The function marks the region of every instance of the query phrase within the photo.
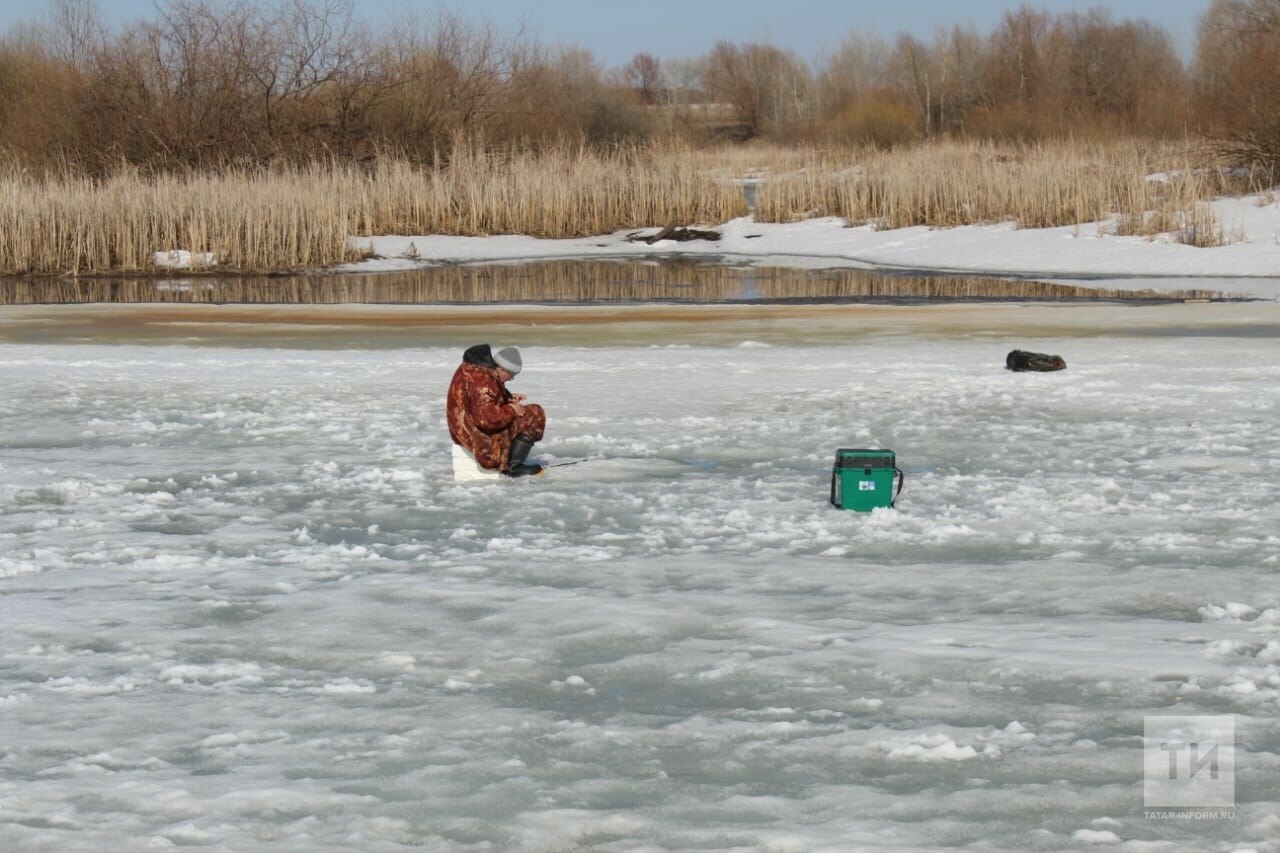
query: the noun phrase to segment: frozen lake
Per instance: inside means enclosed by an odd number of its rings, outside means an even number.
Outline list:
[[[219,850],[832,851],[895,849],[1280,850],[1280,305],[1254,304],[1135,306],[1014,305],[519,309],[5,308],[0,315],[0,621],[0,850],[93,851],[196,846]],[[454,485],[443,418],[444,391],[466,343],[518,344],[527,368],[512,386],[549,409],[546,461],[590,460],[532,480]],[[1143,813],[1144,716],[1235,715],[1237,806],[1232,820],[1152,820]],[[839,512],[825,502],[836,447],[891,447],[908,474],[897,510]],[[1004,371],[1004,354],[1013,347],[1061,354],[1069,369],[1048,375]]]

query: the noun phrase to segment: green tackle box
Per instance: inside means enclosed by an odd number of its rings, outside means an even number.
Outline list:
[[[842,448],[837,450],[832,472],[830,503],[837,508],[858,511],[868,511],[883,507],[892,507],[903,485],[904,474],[896,465],[896,455],[892,450]]]

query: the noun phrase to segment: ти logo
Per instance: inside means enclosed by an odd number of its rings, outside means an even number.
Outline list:
[[[1234,716],[1144,716],[1144,806],[1148,808],[1234,808],[1235,791]]]

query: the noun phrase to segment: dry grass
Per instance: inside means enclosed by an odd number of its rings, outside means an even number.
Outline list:
[[[351,218],[350,175],[317,169],[255,174],[231,171],[213,175],[149,178],[127,170],[101,182],[74,176],[39,178],[14,172],[0,178],[0,272],[11,275],[82,274],[151,270],[154,251],[181,248],[217,257],[217,265],[246,271],[330,265],[352,257],[346,245]]]
[[[714,225],[748,212],[736,179],[764,175],[754,213],[761,221],[787,221],[813,216],[837,216],[890,228],[918,225],[943,227],[1014,219],[1022,228],[1066,225],[1112,218],[1124,233],[1174,232],[1195,245],[1213,245],[1228,239],[1201,201],[1228,190],[1217,172],[1198,169],[1187,149],[1159,145],[1060,143],[1029,146],[941,143],[893,152],[756,147],[703,150],[672,143],[601,152],[568,144],[546,150],[491,149],[460,139],[435,168],[423,169],[389,158],[366,168],[328,164],[265,170],[228,170],[213,174],[150,177],[128,169],[100,182],[73,175],[36,176],[13,168],[0,175],[0,275],[76,275],[155,271],[153,253],[177,248],[212,257],[216,269],[246,273],[320,268],[354,259],[349,236],[438,233],[468,235],[519,233],[548,238],[591,235],[671,223]],[[1147,180],[1154,171],[1168,174],[1166,181]]]
[[[808,160],[770,177],[758,194],[754,215],[762,221],[784,222],[815,216],[839,216],[857,224],[871,223],[889,229],[915,226],[944,227],[1010,221],[1024,228],[1058,227],[1115,218],[1124,233],[1152,235],[1169,231],[1196,235],[1196,245],[1212,245],[1204,235],[1226,236],[1212,224],[1212,212],[1199,203],[1232,190],[1221,170],[1200,168],[1198,150],[1189,146],[1144,142],[1050,142],[1025,145],[1011,144],[943,142],[890,152],[870,151],[854,157],[846,152],[812,150]]]
[[[566,146],[536,152],[486,149],[469,142],[457,142],[444,166],[426,172],[397,161],[378,163],[368,180],[355,233],[359,235],[445,233],[471,236],[516,233],[549,238],[596,235],[628,228],[670,223],[717,223],[747,213],[741,192],[709,172],[699,154],[686,146],[673,144],[621,148],[606,154],[585,148]]]
[[[490,151],[469,143],[456,145],[448,163],[432,170],[416,169],[401,161],[383,161],[368,169],[318,164],[309,167],[150,178],[128,170],[100,183],[77,176],[36,177],[14,169],[0,177],[0,275],[76,275],[153,270],[153,252],[182,249],[217,259],[211,266],[240,272],[275,271],[327,266],[355,259],[347,238],[353,235],[445,233],[467,235],[518,233],[549,237],[597,234],[654,222],[721,222],[747,211],[740,191],[712,177],[681,150],[662,148],[628,149],[606,154],[565,146],[545,152]]]

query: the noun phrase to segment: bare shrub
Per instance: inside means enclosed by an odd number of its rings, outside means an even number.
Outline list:
[[[0,150],[37,169],[64,164],[76,149],[79,130],[75,121],[75,107],[81,96],[84,84],[82,76],[72,67],[54,57],[40,40],[8,40],[0,43]]]
[[[647,53],[638,53],[625,69],[624,74],[627,81],[636,91],[639,102],[646,105],[652,105],[659,102],[659,88],[662,75],[660,61],[652,55]]]
[[[509,108],[495,129],[498,138],[553,141],[565,138],[586,140],[594,144],[613,144],[636,141],[646,137],[651,123],[642,107],[605,82],[601,67],[589,53],[579,50],[561,50],[554,57],[524,64],[513,77]]]
[[[1212,131],[1217,153],[1225,164],[1259,171],[1268,186],[1280,181],[1280,76],[1275,73],[1280,60],[1280,0],[1214,0],[1201,20],[1198,36],[1195,70],[1199,111]]]
[[[888,97],[870,97],[849,105],[830,122],[828,133],[834,142],[846,145],[891,148],[919,139],[920,131],[918,114],[909,107]]]
[[[985,106],[975,110],[967,116],[966,125],[969,137],[1009,143],[1028,143],[1053,137],[1060,134],[1062,123],[1059,118],[1023,103],[1016,101]]]
[[[731,104],[737,113],[745,139],[782,134],[789,128],[811,118],[812,77],[806,65],[792,54],[769,45],[756,44],[738,45],[723,41],[716,44],[707,59],[705,82],[709,98]]]
[[[1185,72],[1167,33],[1146,22],[1113,22],[1107,9],[1096,8],[1084,13],[1071,13],[1060,17],[1054,37],[1060,42],[1061,74],[1058,78],[1066,107],[1074,118],[1087,117],[1102,127],[1115,127],[1122,133],[1143,132],[1178,133],[1185,127],[1187,87]]]
[[[386,74],[387,96],[374,106],[374,124],[392,149],[417,159],[429,159],[448,147],[455,133],[494,135],[515,95],[515,77],[538,60],[520,33],[504,39],[490,25],[473,27],[455,14],[441,14],[428,24],[412,19],[399,23],[391,33]]]

